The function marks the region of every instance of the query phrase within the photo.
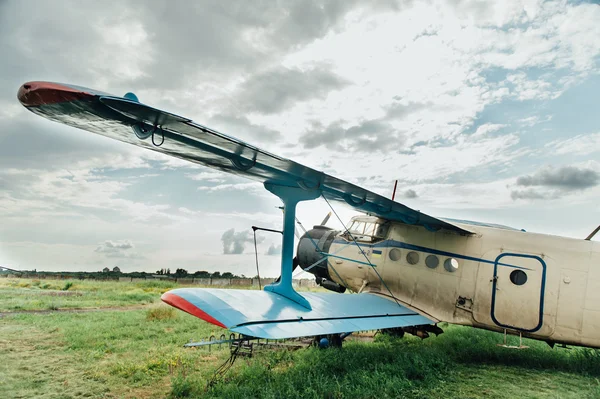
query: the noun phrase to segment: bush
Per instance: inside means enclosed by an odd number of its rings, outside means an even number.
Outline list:
[[[149,321],[165,320],[172,319],[176,318],[176,312],[174,308],[166,306],[159,305],[151,308],[146,311],[146,320]]]
[[[184,398],[191,397],[196,389],[197,384],[195,384],[189,379],[182,376],[177,376],[172,379],[172,384],[170,396],[172,398]]]
[[[73,286],[73,282],[69,282],[71,281],[67,282],[66,282],[62,288],[63,291],[67,291],[68,290]]]

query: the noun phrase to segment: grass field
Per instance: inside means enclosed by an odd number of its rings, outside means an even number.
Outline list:
[[[317,398],[440,398],[600,398],[600,354],[595,350],[576,348],[570,350],[549,348],[545,343],[525,341],[532,348],[525,350],[513,350],[497,347],[502,338],[499,334],[456,326],[446,326],[444,334],[423,341],[410,337],[399,340],[379,335],[374,342],[347,342],[342,349],[303,349],[296,351],[262,351],[250,359],[240,359],[220,383],[207,390],[206,384],[214,371],[229,355],[228,349],[183,349],[182,343],[221,334],[225,331],[158,303],[159,293],[170,288],[167,283],[74,282],[67,291],[74,290],[82,295],[51,297],[54,306],[49,307],[46,296],[37,294],[51,288],[41,288],[34,281],[16,279],[11,282],[0,280],[0,312],[19,311],[0,319],[0,398],[159,398],[168,397],[283,398],[294,397]],[[50,311],[46,313],[28,313],[23,310],[45,310],[86,307],[109,308],[102,311],[76,313],[67,311]],[[56,291],[61,291],[66,281],[48,281]]]

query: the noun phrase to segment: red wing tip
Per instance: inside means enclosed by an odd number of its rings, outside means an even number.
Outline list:
[[[186,312],[205,321],[223,328],[227,328],[225,325],[196,306],[185,299],[171,292],[167,292],[161,295],[161,300],[170,305]]]
[[[30,107],[78,100],[91,95],[91,94],[74,87],[58,83],[38,81],[24,83],[18,90],[17,97],[21,104],[27,107]]]

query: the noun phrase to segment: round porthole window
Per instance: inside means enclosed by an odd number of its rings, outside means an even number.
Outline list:
[[[393,261],[397,261],[401,259],[401,252],[399,249],[395,248],[394,248],[389,251],[389,258]]]
[[[416,252],[412,251],[408,253],[406,259],[409,264],[414,265],[418,263],[419,261],[419,254]]]
[[[425,263],[427,267],[433,269],[437,268],[439,264],[439,260],[437,256],[433,255],[428,255],[425,260]]]
[[[518,285],[524,285],[527,281],[527,275],[524,271],[520,270],[513,270],[510,274],[510,280],[513,284]]]
[[[452,272],[456,272],[454,271],[458,270],[459,264],[457,260],[453,258],[447,258],[444,263],[444,267],[447,271]]]

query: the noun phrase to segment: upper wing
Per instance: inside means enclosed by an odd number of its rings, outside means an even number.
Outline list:
[[[304,297],[310,302],[312,309],[310,310],[280,295],[268,291],[221,289],[180,288],[169,291],[161,296],[163,301],[188,313],[214,324],[240,334],[261,338],[278,339],[341,333],[430,324],[437,322],[383,297],[368,293],[349,295],[334,293],[303,293]]]
[[[182,117],[141,104],[134,95],[128,94],[123,98],[80,87],[46,82],[31,82],[23,85],[18,92],[19,101],[31,111],[49,119],[197,163],[262,182],[286,186],[318,188],[327,199],[346,203],[360,211],[391,220],[422,226],[434,231],[442,228],[464,234],[471,234],[471,232],[446,221],[432,217],[353,184],[265,151],[232,137],[213,130]]]

